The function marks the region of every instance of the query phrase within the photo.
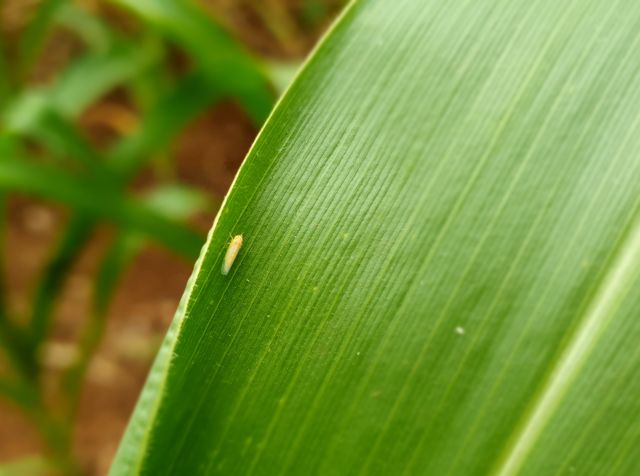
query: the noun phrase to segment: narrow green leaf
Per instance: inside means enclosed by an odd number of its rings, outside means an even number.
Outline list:
[[[203,241],[198,234],[180,223],[166,218],[141,202],[126,197],[117,189],[106,187],[104,183],[93,180],[89,177],[77,178],[53,167],[21,161],[7,159],[0,162],[0,186],[67,204],[78,211],[108,220],[132,230],[136,230],[143,234],[192,259],[197,254]]]
[[[39,115],[38,120],[29,125],[27,129],[22,129],[21,133],[39,141],[46,147],[51,155],[56,158],[82,165],[85,171],[101,172],[102,179],[109,180],[109,172],[100,156],[85,137],[81,133],[70,121],[54,110],[46,109]]]
[[[202,212],[211,209],[211,202],[210,197],[200,190],[180,184],[168,184],[158,186],[153,189],[144,196],[144,200],[151,208],[156,210],[164,216],[178,220],[184,220],[199,212]]]
[[[39,280],[32,307],[30,329],[32,344],[36,348],[42,343],[49,333],[51,326],[54,308],[71,268],[90,237],[94,222],[93,220],[82,215],[78,215],[73,217],[65,229],[52,255]]]
[[[7,399],[12,403],[19,406],[29,407],[31,394],[24,389],[22,385],[15,381],[4,378],[0,378],[0,396],[1,396]]]
[[[68,399],[67,406],[67,413],[70,421],[77,410],[81,386],[89,363],[104,331],[109,304],[122,274],[128,265],[140,251],[146,243],[142,236],[136,233],[124,231],[119,233],[108,248],[98,270],[92,301],[90,317],[83,332],[79,345],[78,359],[64,376],[64,389]],[[201,210],[209,203],[202,194],[184,187],[171,186],[157,188],[145,197],[145,202],[153,209],[168,217],[184,219]]]
[[[9,68],[9,63],[7,55],[8,54],[5,39],[0,36],[0,104],[6,104],[10,97],[14,89],[14,73]]]
[[[5,265],[6,239],[6,233],[8,220],[7,219],[7,195],[4,190],[0,190],[0,315],[6,315],[7,311],[6,298],[6,280],[5,275],[6,269]]]
[[[98,273],[93,301],[93,313],[100,321],[104,322],[104,317],[113,293],[120,277],[124,269],[142,248],[144,244],[144,240],[138,235],[130,233],[122,233],[118,235],[109,248],[103,260]]]
[[[43,46],[49,32],[57,11],[62,7],[66,0],[48,0],[37,4],[33,15],[20,37],[19,48],[19,60],[20,78],[26,79],[34,62],[35,62]]]
[[[109,153],[109,161],[118,172],[125,176],[130,176],[138,170],[141,165],[150,159],[153,154],[168,148],[171,142],[182,127],[197,114],[213,103],[220,96],[220,92],[215,89],[202,74],[195,73],[180,80],[173,91],[165,97],[160,99],[157,105],[147,112],[142,119],[140,128],[119,142]]]
[[[63,75],[48,96],[53,103],[56,110],[68,117],[75,117],[85,109],[91,103],[117,85],[135,77],[155,62],[161,57],[161,51],[154,41],[133,43],[121,41],[105,52],[91,52],[75,61],[70,67],[66,68]]]
[[[55,469],[54,468],[52,462],[42,456],[33,456],[25,457],[9,462],[0,463],[0,476],[40,476],[44,474],[48,474]]]
[[[116,31],[109,28],[102,18],[92,13],[78,4],[70,3],[65,3],[58,11],[55,19],[57,24],[67,28],[77,34],[91,50],[95,51],[104,52],[108,51],[114,44],[117,40]]]
[[[155,61],[159,53],[152,43],[140,45],[119,43],[106,52],[90,52],[79,58],[66,68],[51,86],[28,90],[9,105],[4,118],[6,128],[22,132],[29,131],[37,126],[41,118],[52,111],[68,119],[76,118],[85,108],[102,95],[120,83],[136,75]]]
[[[28,335],[20,328],[16,324],[11,321],[5,312],[0,315],[0,350],[4,353],[11,368],[20,378],[33,379],[37,373],[37,363],[32,352],[31,342]]]
[[[640,443],[640,159],[640,4],[625,0],[359,0],[352,5],[282,99],[244,163],[199,260],[116,457],[110,474],[316,474],[535,475],[576,474],[590,476],[640,474],[640,460],[634,452]],[[230,235],[242,234],[245,242],[226,277],[219,272]]]
[[[96,279],[90,314],[78,346],[79,350],[77,361],[68,370],[63,377],[64,391],[67,396],[66,411],[68,420],[73,421],[81,394],[81,387],[88,367],[104,331],[109,303],[121,276],[126,267],[141,249],[145,242],[138,234],[127,232],[120,232],[109,247],[100,265]]]
[[[256,60],[249,56],[231,36],[218,25],[206,17],[205,13],[188,1],[167,2],[162,0],[111,0],[129,9],[180,43],[194,58],[218,90],[240,100],[256,123],[261,124],[270,112],[274,99],[268,80]]]
[[[8,314],[6,292],[6,279],[5,275],[6,269],[5,263],[6,249],[6,238],[8,218],[7,213],[7,195],[6,190],[0,188],[0,319],[8,319]],[[17,145],[13,137],[4,134],[0,134],[0,160],[17,153]]]

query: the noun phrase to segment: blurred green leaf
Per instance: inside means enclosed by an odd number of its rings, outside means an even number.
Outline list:
[[[190,280],[175,319],[155,363],[112,468],[112,475],[214,474],[547,475],[577,474],[587,476],[640,474],[640,422],[640,128],[640,2],[600,0],[453,0],[358,0],[351,7],[283,97],[243,165]],[[219,273],[230,235],[242,234],[245,241],[228,275]]]
[[[83,166],[85,170],[102,172],[101,178],[106,181],[110,180],[109,173],[103,160],[88,141],[81,134],[80,130],[74,126],[71,122],[53,110],[44,110],[40,116],[38,121],[30,125],[29,130],[22,130],[33,139],[39,140],[41,144],[46,146],[51,155]]]
[[[17,382],[4,378],[0,378],[0,395],[8,399],[15,405],[29,407],[30,398],[31,396],[29,392],[26,392],[22,385]],[[2,467],[1,462],[0,464],[0,470]]]
[[[195,232],[180,223],[167,219],[139,201],[124,197],[119,190],[107,187],[101,182],[87,177],[77,178],[59,169],[41,164],[36,164],[21,160],[6,159],[0,162],[0,186],[66,204],[78,211],[113,222],[128,229],[135,230],[190,258],[196,257],[202,243],[202,238]]]
[[[19,377],[29,379],[34,378],[37,372],[37,363],[31,351],[31,341],[21,328],[12,322],[6,312],[0,313],[0,350],[4,353],[7,358],[7,362]]]
[[[37,127],[42,118],[53,112],[67,119],[74,119],[95,100],[117,85],[138,74],[156,60],[159,53],[154,45],[119,44],[105,53],[95,52],[87,53],[76,60],[66,68],[51,86],[27,90],[9,106],[4,118],[6,128],[11,131],[28,132]]]
[[[301,15],[304,22],[309,25],[314,26],[321,22],[321,21],[327,17],[328,12],[327,6],[324,1],[320,0],[302,0],[302,8]]]
[[[6,247],[7,206],[7,196],[4,190],[0,190],[0,315],[6,314],[6,281],[5,274],[6,270],[5,266],[4,251]]]
[[[6,297],[6,281],[5,274],[6,270],[5,263],[6,240],[7,224],[7,195],[6,190],[0,189],[0,319],[7,319],[8,314]],[[0,133],[0,161],[7,157],[11,156],[17,152],[17,147],[14,137]]]
[[[70,367],[63,377],[64,387],[68,400],[66,404],[66,411],[70,420],[75,416],[81,392],[81,388],[88,365],[104,331],[109,303],[123,272],[130,262],[145,244],[145,240],[138,234],[125,231],[119,233],[108,248],[99,267],[92,300],[90,317],[86,325],[79,343],[78,357],[76,363]]]
[[[98,16],[94,13],[88,11],[81,6],[72,2],[65,2],[63,6],[58,11],[56,17],[56,23],[76,33],[93,52],[107,52],[119,39],[113,30]]]
[[[156,107],[158,102],[164,99],[165,96],[171,94],[180,80],[180,74],[173,70],[171,64],[172,63],[170,46],[165,43],[159,32],[148,29],[144,31],[144,39],[141,41],[155,41],[160,51],[162,51],[163,60],[152,65],[144,70],[140,75],[136,75],[131,82],[129,82],[127,90],[135,107],[142,115]]]
[[[261,124],[266,118],[270,111],[274,101],[274,96],[266,76],[258,62],[246,53],[242,47],[228,33],[206,16],[205,12],[186,1],[169,2],[161,0],[111,0],[129,9],[168,35],[183,46],[193,57],[207,75],[208,79],[216,89],[225,95],[238,98],[256,123]]]
[[[195,73],[180,80],[172,92],[160,100],[154,108],[145,113],[141,121],[140,128],[121,140],[109,153],[109,161],[121,175],[129,176],[138,171],[139,167],[157,153],[168,148],[175,136],[194,116],[208,107],[219,97],[220,93],[207,80],[202,74]]]
[[[21,458],[13,461],[0,463],[0,476],[41,476],[46,474],[50,474],[53,469],[51,462],[42,456],[37,455]]]
[[[33,16],[29,20],[24,31],[20,34],[19,49],[19,63],[17,66],[20,72],[20,79],[26,80],[33,64],[37,58],[45,42],[56,14],[67,0],[47,0],[36,3]]]
[[[7,56],[6,45],[4,39],[0,34],[0,105],[5,104],[9,100],[14,88],[12,71],[9,70],[9,62]]]
[[[54,308],[70,270],[90,237],[94,223],[92,219],[81,215],[77,215],[72,217],[69,223],[64,230],[61,238],[41,277],[38,281],[38,286],[33,300],[30,330],[34,350],[48,337],[52,321]]]
[[[164,216],[178,220],[184,220],[192,216],[197,213],[203,212],[211,209],[211,200],[209,196],[200,190],[187,186],[179,184],[169,184],[155,187],[145,195],[144,200],[151,208],[156,210]]]
[[[75,117],[94,101],[115,86],[122,83],[139,74],[155,62],[161,57],[161,51],[155,42],[144,42],[142,43],[119,43],[105,53],[88,53],[74,62],[71,66],[66,68],[55,87],[49,91],[54,108],[67,117]]]
[[[99,320],[98,328],[104,324],[104,320],[111,297],[124,270],[134,257],[140,252],[146,242],[141,235],[129,232],[121,232],[115,238],[105,254],[98,272],[92,306],[92,313],[95,319]]]

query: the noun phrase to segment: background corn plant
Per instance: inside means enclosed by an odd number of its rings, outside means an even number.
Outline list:
[[[640,64],[637,59],[640,7],[628,0],[453,0],[358,0],[351,5],[276,108],[248,157],[216,221],[112,467],[112,475],[155,474],[531,474],[630,475],[640,473],[640,462],[634,452],[640,440],[639,401],[640,159]],[[245,243],[228,276],[219,273],[229,235],[243,234]]]

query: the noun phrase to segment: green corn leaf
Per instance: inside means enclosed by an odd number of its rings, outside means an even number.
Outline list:
[[[102,158],[80,131],[73,123],[55,111],[47,109],[42,111],[37,121],[30,125],[28,129],[21,132],[40,142],[47,147],[48,152],[58,160],[65,162],[74,162],[81,165],[83,169],[95,172],[103,172],[102,177],[105,181],[111,179]]]
[[[87,53],[84,57],[79,58],[71,67],[67,68],[49,97],[54,102],[55,108],[68,117],[75,117],[97,98],[117,85],[133,78],[160,59],[162,53],[157,43],[152,41],[139,43],[121,41],[115,44],[111,49],[104,53],[98,52]]]
[[[0,250],[5,250],[6,246],[7,218],[7,195],[4,190],[0,190]],[[7,314],[6,283],[6,279],[5,274],[6,270],[5,263],[5,259],[4,255],[0,254],[0,316]]]
[[[9,69],[8,53],[4,39],[0,35],[0,104],[7,104],[15,86],[14,81],[15,77],[14,72]]]
[[[115,3],[124,6],[172,38],[188,51],[207,75],[210,82],[227,95],[238,98],[256,123],[261,124],[270,112],[274,98],[267,78],[257,61],[247,54],[238,43],[218,25],[209,19],[189,1],[137,0],[111,0]]]
[[[53,167],[21,160],[5,159],[0,162],[0,188],[5,188],[64,203],[80,213],[111,221],[121,226],[138,232],[190,258],[198,254],[202,241],[200,235],[179,222],[167,218],[140,201],[123,196],[119,189],[110,187],[99,181],[87,177],[79,178]]]
[[[66,0],[46,0],[38,4],[24,31],[21,35],[18,47],[20,75],[21,79],[26,79],[33,64],[36,60],[44,44],[57,13],[66,2]]]
[[[27,410],[30,410],[33,403],[33,394],[31,389],[25,388],[25,386],[19,382],[0,377],[0,396],[18,406]],[[0,475],[2,475],[1,471]]]
[[[48,263],[38,284],[33,301],[30,331],[34,348],[41,344],[48,335],[51,326],[54,307],[71,268],[75,263],[84,246],[91,236],[91,232],[95,221],[82,215],[77,215],[71,219],[63,233]]]
[[[76,118],[91,103],[114,87],[138,74],[158,59],[159,51],[154,43],[138,45],[130,43],[119,42],[106,52],[97,51],[88,53],[74,61],[51,86],[28,90],[9,105],[4,117],[5,127],[20,132],[27,132],[36,127],[43,116],[52,111],[68,119]]]
[[[626,0],[362,0],[355,1],[283,97],[247,158],[220,213],[147,382],[111,470],[112,475],[212,474],[431,475],[640,475],[640,345],[640,61],[640,4]],[[242,234],[245,242],[226,277],[219,272],[230,236]]]
[[[6,262],[4,253],[0,253],[0,321],[5,321],[8,319],[6,279]],[[7,213],[7,193],[5,189],[0,189],[0,250],[6,250],[6,238],[8,218]],[[18,147],[15,138],[4,134],[0,134],[0,161],[7,157],[17,153]],[[0,322],[0,333],[2,333],[2,322]]]
[[[65,229],[61,238],[44,271],[33,300],[30,331],[33,345],[37,346],[47,337],[51,325],[54,308],[69,272],[89,239],[96,224],[95,220],[81,214],[77,214],[71,218]],[[102,328],[102,322],[107,309],[108,298],[114,289],[118,278],[125,266],[143,245],[144,241],[139,234],[128,232],[121,232],[110,247],[100,268],[96,285],[95,303],[92,310],[93,321],[87,334],[86,343],[82,346],[88,354],[96,344]],[[153,210],[170,219],[184,220],[196,213],[206,210],[210,205],[206,196],[194,189],[174,185],[157,187],[144,197],[144,202]],[[73,378],[74,385],[79,383],[80,378]]]
[[[22,328],[12,322],[7,314],[3,312],[0,316],[0,349],[6,358],[6,362],[9,363],[13,371],[22,379],[26,381],[33,380],[37,374],[37,363],[32,352],[31,341]]]
[[[67,412],[70,419],[77,410],[80,388],[89,363],[104,331],[109,304],[124,271],[129,264],[146,244],[144,237],[138,233],[127,231],[121,231],[109,246],[101,263],[97,273],[90,314],[78,346],[79,350],[77,360],[64,375],[64,390],[67,397]],[[205,196],[195,190],[177,186],[158,187],[145,197],[145,202],[153,209],[168,217],[184,219],[206,208],[208,202]],[[68,227],[67,235],[71,234],[78,235],[81,220],[77,220]],[[61,244],[60,249],[65,249]]]
[[[65,3],[58,11],[55,19],[57,24],[66,28],[74,32],[90,49],[95,51],[106,52],[119,40],[116,31],[111,29],[102,19],[81,6],[73,3]]]
[[[155,154],[167,149],[179,130],[198,113],[202,111],[220,97],[220,93],[209,83],[203,74],[195,73],[181,79],[171,93],[159,100],[157,104],[146,113],[142,119],[140,128],[117,143],[109,153],[109,160],[111,164],[121,175],[130,176]]]
[[[131,232],[123,231],[118,234],[108,248],[98,270],[95,285],[89,318],[86,323],[78,344],[78,356],[76,362],[63,374],[64,390],[67,397],[66,410],[67,417],[71,422],[77,411],[82,386],[91,358],[101,339],[106,322],[108,306],[119,282],[120,277],[130,262],[141,249],[146,241],[139,235]]]
[[[26,456],[12,461],[0,463],[0,476],[39,476],[45,474],[49,474],[55,470],[55,464],[43,456]]]
[[[195,188],[177,184],[167,184],[158,186],[145,195],[144,200],[152,209],[156,210],[164,216],[178,220],[185,220],[197,213],[211,210],[212,204],[209,196],[200,190]]]
[[[127,233],[122,233],[118,235],[108,249],[100,266],[93,298],[92,310],[93,316],[99,321],[98,328],[104,324],[105,317],[112,295],[125,268],[143,247],[144,241],[141,236],[131,232]]]

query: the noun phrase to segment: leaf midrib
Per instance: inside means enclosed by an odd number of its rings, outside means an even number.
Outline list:
[[[510,476],[518,473],[551,418],[560,405],[567,392],[580,373],[598,341],[615,316],[617,311],[640,272],[640,218],[636,212],[634,223],[623,239],[608,271],[594,293],[594,297],[584,312],[557,358],[552,364],[548,377],[534,398],[491,473],[496,476]]]

